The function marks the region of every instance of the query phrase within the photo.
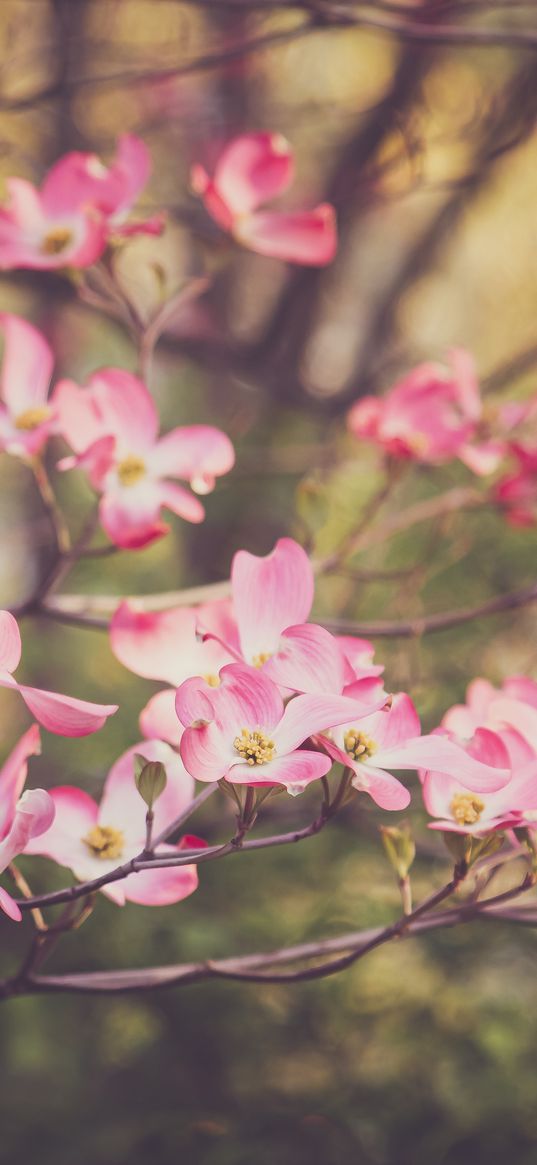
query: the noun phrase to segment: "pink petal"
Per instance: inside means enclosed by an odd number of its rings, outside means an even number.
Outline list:
[[[57,429],[72,448],[78,453],[82,453],[103,437],[103,421],[92,388],[82,388],[72,380],[64,379],[58,382],[53,392],[52,399],[57,417]]]
[[[200,605],[196,610],[197,617],[198,631],[202,634],[208,633],[216,639],[220,645],[227,645],[230,652],[230,657],[222,662],[231,662],[231,657],[235,658],[240,654],[240,647],[238,627],[234,617],[232,601],[228,599],[223,599]],[[219,650],[225,651],[221,646]]]
[[[278,650],[265,664],[263,670],[274,682],[285,688],[302,692],[319,692],[340,693],[343,687],[344,677],[344,660],[337,641],[327,630],[314,624],[303,624],[298,626],[288,628],[281,636]]]
[[[161,495],[160,484],[156,485],[148,479],[143,479],[140,483],[129,487],[118,488],[105,494],[101,499],[99,510],[102,526],[114,544],[125,549],[140,549],[166,534],[169,528],[160,518]]]
[[[57,467],[61,472],[77,468],[81,469],[86,473],[93,488],[98,492],[106,488],[106,480],[115,463],[116,445],[116,438],[112,436],[102,437],[95,441],[85,450],[81,453],[71,457],[63,458],[57,463]]]
[[[262,255],[305,266],[325,266],[333,260],[337,249],[337,235],[334,208],[329,204],[321,204],[311,211],[285,213],[257,211],[236,220],[233,231],[234,237],[244,246]]]
[[[272,732],[278,754],[289,753],[311,736],[338,725],[349,723],[356,715],[357,702],[344,696],[307,694],[294,697],[287,705],[280,723]],[[373,706],[378,708],[378,700]]]
[[[174,513],[185,520],[195,524],[202,522],[205,516],[205,510],[200,501],[185,489],[175,483],[167,481],[160,481],[159,486],[160,502],[162,506],[169,509]]]
[[[193,483],[200,493],[210,492],[214,485],[214,479],[230,471],[234,465],[235,457],[233,446],[226,434],[214,427],[203,425],[194,425],[175,428],[159,440],[151,456],[151,469],[163,478],[168,476],[181,478]]]
[[[492,792],[504,786],[510,778],[510,770],[485,765],[469,756],[461,746],[443,736],[433,734],[404,742],[399,746],[382,750],[375,754],[375,759],[379,766],[390,769],[431,769],[454,777],[467,788],[476,792]]]
[[[156,739],[163,740],[177,748],[180,744],[184,729],[177,715],[175,706],[176,696],[176,689],[166,689],[156,693],[149,701],[140,714],[139,725],[143,736],[147,739]]]
[[[127,750],[114,764],[107,777],[99,810],[99,823],[104,826],[110,825],[123,831],[127,839],[140,844],[141,849],[145,838],[145,821],[147,808],[136,788],[134,777],[134,756],[139,753],[149,761],[159,761],[164,764],[167,776],[166,788],[154,805],[154,830],[157,835],[178,816],[192,801],[194,794],[194,783],[176,752],[161,740],[145,740]]]
[[[51,348],[40,332],[25,321],[14,315],[3,312],[0,316],[0,327],[4,336],[4,351],[1,378],[1,394],[11,414],[15,418],[29,409],[42,405],[46,402],[54,360]]]
[[[195,779],[205,782],[215,782],[225,777],[231,763],[234,758],[232,754],[232,737],[228,742],[227,750],[223,747],[221,735],[213,723],[202,727],[191,727],[185,728],[180,744],[180,754],[186,769]]]
[[[51,790],[50,794],[55,810],[55,816],[49,828],[38,837],[34,837],[27,846],[26,852],[36,855],[42,855],[70,868],[80,849],[80,842],[98,821],[98,808],[96,802],[84,791],[74,786],[57,786]]]
[[[15,901],[7,891],[2,887],[0,887],[0,909],[9,917],[14,921],[20,922],[22,919],[22,915],[20,910]]]
[[[89,381],[89,389],[93,394],[102,426],[101,431],[102,435],[114,434],[126,453],[149,451],[155,443],[158,433],[159,418],[153,397],[143,382],[131,373],[119,368],[107,367],[92,375]]]
[[[537,708],[537,681],[523,676],[514,676],[506,680],[502,686],[502,689],[507,696],[514,698]]]
[[[233,766],[228,772],[227,780],[233,784],[259,785],[263,786],[277,784],[284,785],[290,793],[299,793],[309,784],[325,775],[332,766],[331,758],[321,753],[302,750],[283,756],[276,756],[274,760],[260,766],[252,766],[242,763]]]
[[[25,792],[17,805],[11,826],[9,831],[0,843],[0,872],[4,870],[12,860],[26,849],[31,838],[36,837],[48,830],[54,818],[55,810],[53,800],[45,790],[39,789],[34,789]]]
[[[229,142],[220,156],[214,173],[214,186],[223,203],[228,207],[233,215],[241,215],[256,209],[260,205],[282,192],[292,181],[293,157],[290,145],[280,134],[262,133],[253,133],[239,136]]]
[[[6,671],[11,673],[16,670],[21,658],[21,641],[20,634],[17,622],[13,615],[7,611],[0,611],[0,671]]]
[[[175,707],[178,718],[184,727],[194,726],[197,721],[211,722],[215,719],[216,713],[214,702],[214,689],[200,676],[189,678],[182,683],[175,694]]]
[[[380,808],[391,811],[398,811],[406,808],[411,800],[410,792],[403,784],[390,774],[372,765],[367,765],[367,771],[362,772],[359,764],[350,764],[356,774],[352,781],[352,785],[361,792],[367,792]]]
[[[196,864],[175,867],[165,867],[152,870],[144,870],[129,876],[124,883],[125,900],[141,905],[154,906],[166,906],[180,901],[192,894],[198,888],[198,877]],[[179,852],[181,847],[163,846],[156,852],[171,856]]]
[[[284,538],[279,540],[271,553],[261,559],[241,549],[233,558],[231,574],[234,609],[239,629],[241,646],[244,657],[250,664],[257,655],[278,652],[280,636],[286,629],[306,622],[313,602],[314,582],[312,567],[304,550],[292,539]]]
[[[40,724],[53,733],[71,737],[85,736],[99,730],[104,724],[107,718],[117,711],[118,705],[102,705],[18,684],[12,677],[5,674],[0,676],[0,686],[18,690],[27,706]]]
[[[108,216],[129,209],[138,194],[146,184],[151,168],[150,155],[145,143],[133,135],[123,135],[119,142],[117,157],[109,167],[104,166],[98,157],[92,153],[71,152],[60,159],[50,170],[43,184],[42,193],[43,203],[52,214],[76,209],[82,205],[92,205]]]
[[[196,639],[196,617],[193,609],[181,607],[155,612],[140,611],[135,602],[124,600],[116,610],[111,623],[110,634],[112,650],[121,663],[136,674],[149,678],[166,681],[177,686],[183,679],[202,670],[199,666],[202,644]]]
[[[4,837],[10,828],[15,814],[16,805],[21,795],[26,780],[29,757],[39,754],[41,750],[40,734],[37,725],[32,725],[28,731],[21,737],[4,764],[0,772],[0,840]]]

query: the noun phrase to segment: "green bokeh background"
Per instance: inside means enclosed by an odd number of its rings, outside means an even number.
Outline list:
[[[282,43],[225,67],[155,80],[154,74],[300,20],[291,10],[249,16],[165,0],[4,0],[0,12],[1,177],[20,173],[37,182],[53,159],[70,147],[111,151],[117,134],[127,128],[147,139],[156,164],[145,207],[167,206],[171,219],[163,241],[132,244],[116,261],[123,284],[145,312],[192,274],[208,271],[215,281],[202,306],[176,320],[158,348],[151,379],[165,428],[198,420],[220,424],[237,443],[237,468],[207,501],[207,522],[195,529],[172,520],[172,535],[147,550],[76,567],[64,588],[89,594],[139,594],[224,579],[238,546],[263,554],[285,532],[328,554],[352,527],[380,480],[373,452],[355,446],[344,430],[344,409],[361,391],[386,388],[396,374],[459,343],[473,350],[486,391],[521,396],[533,391],[535,194],[535,138],[524,119],[537,96],[528,56],[499,48],[413,49],[361,29],[341,28]],[[489,1165],[537,1163],[537,1029],[536,942],[532,932],[478,924],[382,948],[341,977],[297,986],[202,985],[141,996],[23,998],[4,1004],[1,1015],[4,1074],[0,1100],[0,1161],[59,1165],[172,1165],[184,1159],[209,1165]],[[378,841],[378,826],[390,816],[355,802],[324,833],[296,847],[240,856],[202,868],[198,894],[174,908],[115,907],[103,898],[81,930],[57,948],[50,971],[139,967],[263,950],[391,921],[399,910],[398,892]],[[416,570],[392,583],[325,578],[318,585],[315,614],[361,619],[406,618],[476,603],[533,579],[536,545],[534,531],[514,531],[488,508],[421,526],[368,549],[355,561],[359,570]],[[187,191],[189,162],[238,129],[260,127],[286,132],[296,149],[298,174],[289,202],[298,206],[335,193],[344,238],[339,258],[329,273],[292,275],[280,265],[224,246]],[[105,634],[26,620],[21,679],[121,706],[98,736],[74,742],[44,734],[43,755],[30,765],[31,784],[77,782],[97,796],[112,761],[138,738],[137,716],[157,685],[131,677],[112,657]],[[429,729],[476,675],[536,674],[535,614],[529,608],[420,640],[378,641],[389,688],[410,690]],[[119,325],[81,306],[63,279],[20,272],[0,279],[0,309],[23,313],[47,332],[58,354],[58,372],[81,379],[104,363],[135,369],[137,353]],[[1,599],[6,606],[29,595],[51,558],[50,530],[25,468],[6,456],[0,460]],[[440,843],[431,840],[416,796],[411,814],[420,846],[414,877],[416,898],[441,885],[450,870]],[[466,469],[450,467],[405,475],[394,494],[393,509],[472,480]],[[305,823],[316,810],[315,789],[294,801],[281,797],[266,805],[259,828],[270,832]],[[54,478],[74,532],[80,529],[93,499],[82,479]],[[195,829],[210,841],[226,838],[233,826],[229,804],[219,794],[203,809]],[[2,973],[17,966],[32,929],[0,920]],[[2,692],[4,756],[28,722],[23,707]],[[64,885],[66,876],[38,858],[20,863],[36,889]],[[341,160],[377,114],[376,143],[360,167]],[[292,295],[275,343],[263,344],[287,287]],[[392,89],[405,57],[416,84],[407,95]],[[511,27],[535,24],[530,4],[509,14]],[[127,84],[124,74],[150,70],[148,83]],[[504,115],[508,123],[494,133],[487,119]],[[114,83],[85,83],[103,74],[118,76]]]

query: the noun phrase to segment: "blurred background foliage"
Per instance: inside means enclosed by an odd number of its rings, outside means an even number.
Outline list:
[[[345,23],[344,15],[372,5],[177,3],[172,0],[2,0],[0,15],[0,179],[16,173],[37,182],[53,159],[73,147],[111,155],[119,132],[138,132],[151,146],[155,165],[145,209],[167,208],[170,223],[161,241],[134,241],[115,257],[118,279],[147,314],[193,275],[210,274],[209,292],[175,319],[157,349],[152,382],[165,427],[206,419],[232,435],[239,455],[236,470],[208,500],[206,524],[194,529],[174,521],[172,535],[149,549],[78,567],[65,588],[121,596],[223,579],[239,545],[264,554],[283,533],[292,533],[317,554],[328,554],[353,526],[380,481],[375,457],[344,434],[345,409],[363,391],[380,391],[420,359],[440,359],[454,343],[474,352],[485,392],[524,395],[535,386],[535,243],[537,63],[533,52],[500,45],[422,43]],[[204,985],[170,993],[116,999],[55,997],[14,1000],[2,1010],[4,1078],[0,1102],[2,1165],[17,1159],[49,1165],[175,1165],[183,1153],[206,1165],[463,1165],[537,1162],[535,936],[484,924],[386,947],[340,978],[296,987]],[[50,969],[134,967],[263,949],[387,921],[399,910],[398,896],[377,837],[380,812],[355,803],[325,833],[295,849],[270,851],[204,867],[199,892],[184,904],[161,910],[99,903],[90,921],[55,954]],[[398,572],[391,582],[328,577],[319,582],[316,614],[360,619],[407,618],[481,601],[533,578],[536,534],[508,529],[492,511],[477,511],[414,527],[383,544],[374,538],[356,560],[358,570]],[[191,160],[210,162],[219,143],[243,129],[283,131],[297,152],[297,177],[287,202],[295,207],[328,198],[337,206],[342,241],[335,265],[324,271],[292,269],[233,248],[214,228],[188,190]],[[105,634],[26,621],[22,675],[40,685],[119,704],[121,710],[95,739],[65,741],[48,736],[30,772],[33,784],[79,783],[96,795],[113,759],[136,739],[138,711],[156,686],[130,676],[111,656]],[[536,674],[535,614],[529,608],[426,638],[379,642],[389,687],[410,689],[429,728],[477,673],[496,681],[517,670]],[[0,278],[0,309],[20,312],[46,331],[58,355],[58,372],[81,378],[104,363],[136,368],[137,353],[119,325],[80,305],[68,280],[21,271]],[[1,599],[11,605],[31,593],[52,555],[49,526],[24,467],[4,456],[0,465]],[[537,34],[534,4],[441,2],[399,8],[435,23]],[[466,469],[407,473],[389,503],[398,508],[471,480]],[[416,896],[444,881],[448,864],[417,809]],[[267,829],[309,820],[316,796],[312,790],[295,802],[280,797],[263,811]],[[91,506],[90,490],[75,476],[56,482],[75,532]],[[232,821],[224,799],[209,804],[195,828],[210,839],[227,837]],[[0,923],[5,971],[20,958],[30,927]],[[23,708],[2,691],[5,754],[27,722]],[[63,885],[67,877],[41,860],[21,864],[39,887]],[[242,54],[236,46],[261,40],[263,45]]]

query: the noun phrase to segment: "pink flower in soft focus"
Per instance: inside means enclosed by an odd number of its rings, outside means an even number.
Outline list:
[[[463,349],[454,349],[450,355],[450,368],[428,363],[418,366],[382,397],[364,397],[353,406],[348,415],[348,426],[355,437],[371,441],[383,447],[390,456],[430,464],[442,464],[459,456],[476,474],[486,474],[495,469],[503,452],[502,443],[489,441],[474,445],[469,444],[477,429],[483,412],[473,358]]]
[[[17,621],[9,611],[0,611],[0,686],[18,691],[29,709],[38,722],[52,733],[70,737],[80,737],[94,732],[101,728],[109,716],[117,711],[117,705],[101,705],[19,684],[12,675],[20,662],[21,654],[21,640]]]
[[[312,735],[358,711],[358,701],[339,696],[323,695],[297,695],[285,707],[277,686],[261,672],[240,664],[230,664],[221,669],[219,687],[212,687],[199,677],[186,680],[178,690],[176,700],[177,715],[184,726],[180,750],[186,769],[199,780],[209,782],[225,779],[232,783],[268,786],[281,783],[291,793],[301,792],[310,782],[326,774],[333,764],[327,755],[299,748]],[[370,701],[363,706],[363,714],[371,710]]]
[[[198,493],[209,493],[214,487],[216,477],[229,472],[234,463],[233,447],[228,437],[217,428],[201,425],[176,428],[158,440],[159,418],[153,398],[144,384],[133,375],[120,369],[108,368],[94,374],[85,389],[66,379],[57,385],[54,395],[59,430],[75,451],[75,456],[59,462],[62,470],[78,466],[86,471],[93,487],[101,494],[100,513],[102,525],[113,542],[123,548],[141,548],[169,531],[159,516],[164,506],[188,521],[201,522],[206,514],[201,502],[184,488],[168,479],[172,477],[186,479]]]
[[[496,733],[480,726],[465,747],[466,753],[488,765],[503,769],[508,767],[511,773],[510,781],[501,788],[487,793],[471,792],[454,777],[433,770],[423,770],[420,774],[424,804],[428,814],[441,820],[430,823],[431,829],[481,836],[494,830],[523,824],[526,818],[533,821],[537,807],[537,755],[521,734],[508,727]]]
[[[468,756],[461,747],[446,737],[433,734],[422,736],[419,719],[411,698],[402,692],[392,697],[391,704],[357,721],[351,720],[332,729],[328,737],[320,737],[319,741],[333,759],[351,768],[354,773],[352,785],[360,791],[368,792],[378,805],[386,809],[404,809],[410,800],[408,790],[391,775],[391,770],[413,770],[430,767],[447,774],[455,774],[465,787],[478,791],[495,790],[505,785],[509,777],[509,770],[492,768]]]
[[[39,453],[48,438],[54,418],[54,411],[47,399],[54,360],[52,352],[46,340],[38,330],[15,315],[5,313],[0,315],[0,327],[4,340],[4,349],[0,385],[0,450],[23,457],[32,457]]]
[[[106,780],[100,805],[81,789],[70,786],[60,786],[50,790],[56,813],[52,827],[28,846],[27,852],[44,856],[71,870],[80,881],[92,880],[117,868],[143,851],[146,837],[146,806],[136,788],[134,777],[134,754],[139,753],[149,760],[159,761],[165,765],[167,776],[166,788],[154,804],[154,833],[155,837],[192,802],[194,783],[174,751],[161,741],[144,741],[125,752],[113,766]],[[184,865],[136,872],[126,878],[102,887],[102,892],[120,906],[129,901],[143,905],[166,905],[176,903],[191,894],[198,886],[196,865]],[[184,837],[179,845],[161,844],[154,852],[163,856],[175,856],[184,848],[202,848],[205,842]]]
[[[95,154],[74,152],[60,159],[49,171],[40,189],[23,179],[10,177],[7,181],[9,204],[0,211],[0,269],[18,268],[50,269],[66,267],[87,267],[97,260],[103,252],[111,234],[159,233],[162,228],[161,216],[140,224],[129,224],[124,221],[141,189],[145,186],[150,170],[149,154],[144,142],[131,135],[124,135],[119,141],[116,159],[107,168]]]
[[[488,680],[477,678],[468,686],[465,705],[455,705],[447,711],[442,720],[442,727],[462,739],[470,740],[477,728],[484,727],[496,732],[500,732],[507,727],[513,729],[523,737],[537,753],[537,682],[525,676],[514,676],[505,680],[500,689],[495,688]]]
[[[39,729],[33,724],[15,746],[0,772],[0,872],[4,871],[15,858],[26,849],[30,839],[38,836],[49,828],[54,817],[54,805],[48,793],[41,789],[28,790],[21,796],[25,784],[29,757],[40,753],[40,742]],[[9,893],[0,887],[0,908],[15,921],[20,921],[22,916],[19,908]]]
[[[517,472],[511,473],[502,478],[494,485],[493,498],[505,515],[507,520],[511,525],[526,527],[535,525],[537,521],[537,448],[532,448],[516,443],[510,447],[517,459],[519,467]]]
[[[218,158],[212,179],[202,165],[193,166],[191,174],[192,187],[202,198],[207,211],[223,230],[227,231],[244,247],[263,255],[302,265],[322,266],[331,262],[336,252],[337,242],[334,208],[329,204],[322,204],[310,211],[282,212],[259,210],[262,205],[287,189],[293,178],[293,154],[290,144],[280,134],[252,133],[238,136],[227,144]]]

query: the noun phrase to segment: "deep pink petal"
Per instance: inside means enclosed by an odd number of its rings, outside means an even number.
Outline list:
[[[29,757],[39,754],[41,750],[40,734],[37,725],[32,725],[28,731],[22,736],[10,754],[0,772],[0,840],[4,837],[10,828],[14,817],[16,805],[21,795],[26,780]]]
[[[352,780],[353,787],[362,792],[367,792],[380,808],[391,811],[396,811],[405,809],[411,801],[410,791],[398,780],[390,774],[372,765],[368,765],[366,770],[357,763],[349,765],[354,769],[355,775]]]
[[[128,487],[116,489],[102,496],[99,509],[101,524],[113,543],[123,549],[140,549],[166,534],[169,528],[160,518],[161,494],[160,485],[156,485],[145,478],[141,483]]]
[[[293,539],[283,538],[278,541],[271,553],[261,558],[241,549],[234,557],[231,574],[234,609],[239,629],[242,651],[247,662],[252,663],[257,656],[278,652],[280,636],[286,629],[306,622],[313,602],[314,580],[311,564],[304,550]]]
[[[124,884],[125,899],[138,905],[157,906],[171,905],[184,899],[194,892],[198,886],[197,865],[184,865],[186,866],[157,868],[153,870],[143,870],[128,877]],[[179,851],[180,847],[166,847],[162,846],[156,852],[171,856]]]
[[[15,901],[7,891],[2,887],[0,887],[0,909],[9,917],[14,921],[19,922],[22,920],[22,915],[20,910]]]
[[[28,410],[45,404],[48,392],[54,360],[51,348],[40,332],[24,320],[12,314],[2,313],[0,317],[0,328],[4,336],[4,351],[1,375],[1,394],[12,416],[16,418]]]
[[[185,728],[180,745],[180,754],[186,769],[195,779],[205,782],[216,782],[225,776],[234,758],[232,754],[232,744],[227,750],[223,748],[221,735],[214,725],[210,724],[204,727],[191,727]]]
[[[21,638],[17,622],[13,615],[7,611],[0,611],[0,671],[6,671],[11,673],[16,670],[21,658]]]
[[[52,397],[52,401],[56,412],[58,430],[75,452],[82,453],[103,437],[103,421],[92,388],[82,388],[72,380],[64,379],[56,384]],[[113,435],[104,433],[105,438]]]
[[[332,262],[337,250],[337,234],[334,208],[329,204],[321,204],[311,211],[282,213],[266,211],[258,211],[235,220],[233,232],[235,239],[243,245],[261,255],[307,266],[323,266]]]
[[[94,153],[71,152],[60,159],[50,170],[43,184],[42,191],[43,203],[52,214],[72,210],[84,205],[92,205],[108,216],[128,210],[146,183],[152,167],[149,152],[144,142],[133,135],[126,134],[120,138],[117,155],[111,165],[106,167]]]
[[[85,736],[99,730],[104,724],[107,718],[117,711],[117,705],[102,705],[18,684],[13,678],[5,674],[0,676],[0,685],[19,691],[25,703],[40,724],[53,733],[71,737]]]
[[[0,873],[4,870],[14,858],[25,850],[31,838],[37,837],[47,831],[54,820],[55,811],[54,802],[47,791],[40,789],[32,789],[24,793],[17,805],[11,826],[9,831],[0,843]]]
[[[175,707],[178,718],[184,727],[190,727],[198,721],[205,721],[210,722],[214,720],[216,715],[214,700],[214,689],[200,676],[187,678],[179,687],[175,695]]]
[[[220,156],[214,173],[214,186],[223,202],[234,215],[241,215],[251,211],[280,193],[288,186],[292,178],[293,157],[290,145],[280,134],[262,133],[253,133],[239,136],[229,142]]]

